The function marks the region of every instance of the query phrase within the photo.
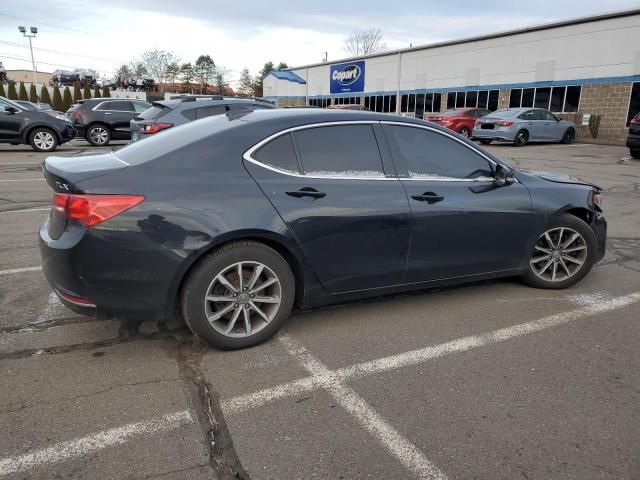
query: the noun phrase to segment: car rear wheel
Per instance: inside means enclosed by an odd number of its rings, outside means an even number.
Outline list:
[[[188,276],[184,284],[181,295],[183,318],[194,334],[218,349],[239,349],[259,344],[273,336],[289,317],[295,297],[295,282],[291,269],[285,259],[275,250],[259,242],[243,241],[226,245],[203,259]]]
[[[525,130],[519,130],[514,138],[514,145],[519,147],[523,146],[527,144],[529,139],[529,135],[527,131]]]
[[[480,143],[484,145],[488,145],[492,143],[492,140],[488,139],[482,139],[484,140],[480,140]]]
[[[56,135],[50,128],[37,128],[31,132],[29,136],[29,142],[31,146],[35,151],[44,152],[50,152],[55,150],[58,145],[58,140]]]
[[[95,125],[90,127],[87,131],[86,136],[86,140],[91,144],[95,146],[105,146],[110,142],[111,138],[111,134],[108,128],[102,125]]]
[[[640,159],[640,150],[630,150],[630,154],[632,158],[636,159]]]
[[[596,254],[596,238],[590,227],[582,220],[570,214],[563,214],[541,234],[535,244],[529,260],[528,270],[523,279],[529,285],[537,288],[558,289],[570,287],[582,279],[589,271],[593,265]]]
[[[458,133],[464,137],[467,138],[469,138],[470,134],[470,132],[468,128],[464,127],[462,127],[459,131]]]
[[[575,138],[575,132],[573,128],[568,128],[565,132],[561,140],[561,143],[566,144],[570,144],[574,142]]]

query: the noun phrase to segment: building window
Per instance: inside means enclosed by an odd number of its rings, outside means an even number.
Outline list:
[[[466,107],[474,107],[474,109],[477,105],[478,96],[478,92],[476,91],[467,91],[466,99],[465,104]]]
[[[401,112],[407,112],[408,110],[408,96],[407,94],[403,94],[401,98]]]
[[[477,95],[477,107],[480,108],[487,108],[488,98],[488,91],[479,91]]]
[[[528,108],[532,107],[548,109],[553,112],[560,113],[570,113],[577,112],[580,100],[581,86],[558,86],[556,87],[544,87],[521,89],[511,89],[510,96],[509,108],[515,108],[524,107]]]
[[[499,90],[491,90],[489,93],[489,98],[488,102],[487,109],[491,111],[495,111],[498,109],[499,97]]]
[[[456,98],[456,105],[455,103],[456,108],[461,108],[465,106],[465,100],[466,92],[462,91],[458,92],[457,91]]]
[[[423,118],[424,113],[439,112],[440,110],[441,98],[441,93],[437,92],[436,93],[418,94],[411,94],[403,95],[401,101],[401,114],[409,114],[418,118]],[[395,96],[391,96],[390,112],[395,112]]]
[[[441,110],[441,100],[442,94],[440,93],[434,93],[433,110],[433,112],[440,112]]]
[[[409,104],[407,112],[410,113],[416,112],[415,111],[415,94],[410,94],[409,97]]]
[[[455,106],[456,92],[448,92],[447,99],[447,110],[450,110],[455,108]]]

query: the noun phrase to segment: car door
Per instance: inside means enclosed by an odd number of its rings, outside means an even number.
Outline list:
[[[375,130],[381,135],[379,124],[371,123],[347,123],[309,126],[279,135],[249,150],[245,155],[245,165],[287,225],[325,288],[333,293],[382,287],[401,283],[404,278],[410,233],[411,216],[404,188],[396,176],[388,156],[384,162],[377,144]]]
[[[528,256],[535,233],[540,228],[533,212],[529,192],[525,186],[517,182],[505,187],[496,188],[493,178],[495,163],[474,147],[456,137],[428,127],[403,124],[384,124],[384,130],[402,183],[406,189],[412,213],[412,230],[407,269],[406,282],[420,282],[509,270],[521,267]]]
[[[544,134],[544,122],[538,110],[531,109],[523,113],[518,117],[521,121],[518,129],[526,129],[529,134],[529,141],[540,141],[545,139]]]
[[[130,121],[136,116],[132,100],[122,100],[104,101],[94,109],[101,112],[103,120],[110,128],[113,137],[118,138],[128,138],[130,135]]]
[[[561,139],[564,133],[563,127],[559,124],[559,120],[550,112],[545,110],[539,110],[540,114],[543,119],[544,123],[544,136],[545,140],[550,141],[557,141]]]
[[[19,140],[21,137],[21,128],[23,120],[23,116],[22,112],[11,112],[6,110],[6,108],[17,108],[13,105],[0,99],[0,140],[4,141]]]

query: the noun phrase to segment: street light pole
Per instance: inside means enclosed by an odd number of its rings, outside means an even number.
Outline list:
[[[28,38],[29,40],[30,51],[32,63],[33,76],[34,80],[34,85],[36,89],[36,96],[37,94],[37,77],[32,44],[32,38],[34,38],[38,32],[37,27],[30,26],[30,34],[26,33],[26,26],[19,26],[18,29],[23,35],[23,36]]]

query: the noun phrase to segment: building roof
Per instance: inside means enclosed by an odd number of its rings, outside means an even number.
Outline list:
[[[306,84],[305,80],[293,72],[289,70],[274,70],[264,75],[263,79],[270,75],[272,75],[281,80],[285,80],[296,83],[302,84]]]
[[[439,42],[418,46],[387,51],[374,54],[345,58],[327,62],[321,62],[294,67],[277,72],[284,73],[300,69],[341,63],[355,60],[372,58],[395,55],[402,53],[468,43],[532,32],[552,29],[561,27],[581,24],[637,15],[640,15],[640,9],[631,9],[627,10],[617,11],[607,13],[547,23],[516,29],[447,41]]]

